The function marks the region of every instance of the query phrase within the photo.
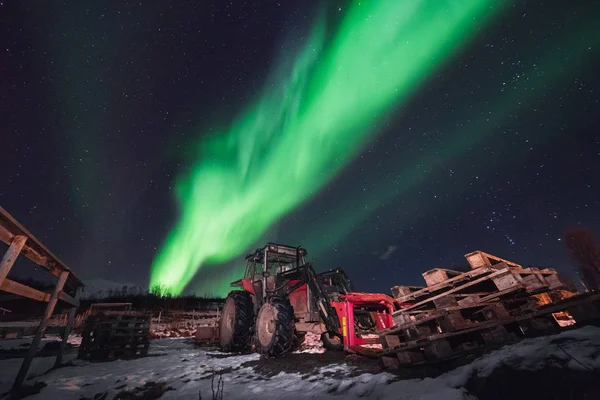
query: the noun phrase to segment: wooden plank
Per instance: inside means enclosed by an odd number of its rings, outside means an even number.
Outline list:
[[[464,256],[467,260],[472,269],[477,269],[483,267],[492,267],[496,264],[504,262],[509,266],[520,269],[522,269],[521,265],[515,263],[487,253],[478,250],[467,254]],[[493,263],[489,260],[496,261]]]
[[[463,317],[460,311],[453,311],[442,317],[440,317],[437,321],[442,333],[451,332],[464,329],[469,328],[475,325],[477,323]]]
[[[429,298],[428,298],[399,311],[404,312],[416,308],[443,296],[445,296],[474,285],[476,284],[500,275],[510,273],[510,269],[502,269],[504,270],[499,270],[490,274],[469,282],[463,285],[454,288],[450,290]]]
[[[436,361],[445,359],[451,356],[454,352],[450,344],[446,339],[436,341],[432,342],[424,347],[423,351],[425,358],[429,361]]]
[[[4,242],[5,244],[10,245],[14,236],[8,229],[0,224],[0,241]]]
[[[428,316],[432,314],[430,313],[435,313],[441,310],[434,308],[430,309],[420,310],[412,310],[406,311],[405,315],[411,316],[415,316],[418,318],[423,318],[421,314]],[[445,311],[449,311],[465,309],[483,306],[481,303],[476,305],[468,305],[448,307],[442,310]],[[398,310],[396,313],[400,313]]]
[[[500,303],[496,302],[490,302],[486,303],[480,302],[482,303],[462,305],[444,308],[445,309],[428,310],[427,315],[424,317],[417,316],[417,320],[407,320],[407,322],[395,325],[379,332],[382,335],[388,335],[397,333],[407,329],[414,328],[422,324],[444,316],[453,311],[458,311],[466,309],[481,308],[492,306]],[[398,314],[402,314],[402,310],[395,313],[394,317]],[[413,311],[410,311],[406,313],[408,317]]]
[[[566,310],[571,307],[574,307],[583,304],[591,304],[600,301],[600,294],[595,294],[591,295],[588,293],[584,293],[558,302],[541,306],[538,310],[533,312],[533,313],[517,317],[516,320],[519,321],[529,318],[553,313]]]
[[[490,328],[495,326],[507,324],[515,321],[515,318],[508,318],[510,319],[497,320],[480,323],[474,327],[452,332],[431,335],[427,337],[418,339],[410,342],[406,342],[401,344],[399,348],[390,348],[384,353],[386,354],[393,353],[399,350],[408,350],[416,347],[420,347],[429,342],[436,340],[455,336],[473,332],[483,329]]]
[[[23,236],[14,236],[11,241],[9,247],[0,262],[0,286],[6,278],[27,240],[27,237]]]
[[[62,364],[63,355],[67,344],[69,335],[71,331],[77,308],[73,307],[69,312],[67,323],[63,332],[58,354],[55,360],[54,368],[59,368]]]
[[[504,276],[493,278],[493,282],[498,290],[501,291],[516,286],[522,287],[521,283],[522,279],[518,272],[511,270],[512,274],[502,275]],[[503,266],[507,264],[502,263]],[[508,266],[505,267],[508,268]]]
[[[78,299],[73,297],[69,295],[63,291],[61,291],[59,295],[59,299],[62,301],[64,301],[73,306],[76,308],[78,308],[80,304]]]
[[[44,266],[48,265],[48,258],[39,254],[39,253],[27,245],[23,248],[22,253],[23,257],[24,256],[36,264],[41,265],[39,266]]]
[[[457,301],[457,305],[460,307],[468,307],[475,306],[481,303],[479,294],[470,294],[472,295],[468,295]]]
[[[391,288],[391,291],[394,298],[400,298],[421,290],[425,288],[422,286],[404,286],[400,285],[402,286],[395,286]]]
[[[412,365],[421,363],[426,361],[424,354],[420,351],[403,351],[398,353],[397,351],[396,356],[401,366],[402,365]]]
[[[400,337],[397,335],[380,335],[380,340],[384,349],[390,348],[391,347],[395,347],[400,345]]]
[[[521,277],[520,281],[525,287],[528,292],[532,293],[536,293],[540,291],[548,288],[549,286],[545,279],[544,279],[542,275],[536,274],[530,274],[524,277]]]
[[[75,318],[76,313],[79,303],[79,299],[80,293],[82,288],[81,287],[76,290],[75,296],[73,300],[77,303],[77,306],[73,307],[69,312],[67,323],[63,332],[61,342],[57,356],[55,360],[54,368],[59,368],[62,364],[63,355],[67,344],[68,340]],[[61,291],[60,294],[65,293]]]
[[[54,270],[67,271],[71,270],[51,252],[32,234],[4,209],[0,206],[0,239],[9,245],[13,236],[25,236],[28,240],[22,252],[25,256],[35,263],[49,270],[55,275],[60,275],[53,272]],[[83,283],[75,276],[71,274],[70,281],[75,287],[83,286]]]
[[[439,310],[423,318],[401,324],[396,325],[390,328],[388,328],[378,332],[380,336],[398,332],[399,331],[412,328],[424,323],[429,322],[447,314],[450,311],[444,310]]]
[[[438,309],[442,309],[450,307],[458,306],[458,304],[456,296],[452,295],[447,295],[433,300],[434,306]]]
[[[20,296],[43,302],[48,302],[51,296],[50,294],[38,290],[22,284],[9,279],[5,279],[0,286],[0,290],[14,294]]]
[[[447,269],[439,268],[435,268],[425,272],[422,275],[428,287],[434,286],[439,283],[444,282],[453,277],[459,276],[463,273],[456,271]]]
[[[13,390],[17,390],[21,388],[26,377],[41,340],[58,300],[59,294],[62,290],[69,276],[69,271],[64,271],[58,281],[56,286],[53,291],[35,336],[28,350],[27,355],[22,364],[13,385]]]
[[[391,347],[383,352],[382,355],[388,355],[393,354],[399,350],[408,350],[417,347],[421,347],[426,343],[430,341],[446,338],[473,332],[483,329],[493,328],[497,326],[504,325],[514,322],[517,322],[544,315],[546,315],[567,309],[581,304],[588,303],[590,304],[595,301],[600,301],[600,294],[595,294],[591,296],[584,294],[575,298],[572,297],[559,303],[544,306],[536,312],[526,315],[495,320],[480,323],[475,327],[453,332],[431,335],[425,338],[421,338],[410,342],[404,342],[395,347]]]
[[[558,275],[558,273],[556,269],[552,268],[543,268],[545,269],[541,269],[539,272],[545,275]]]
[[[396,355],[395,354],[392,356],[381,356],[380,360],[381,360],[384,369],[398,369],[400,366],[399,361]]]
[[[515,286],[496,292],[490,294],[479,299],[480,303],[485,303],[497,298],[525,288],[521,285],[517,286]]]
[[[422,295],[437,291],[454,283],[476,277],[481,275],[487,273],[494,271],[492,268],[483,267],[462,274],[439,284],[430,287],[426,287],[420,290],[404,296],[397,298],[396,297],[396,301],[401,302],[407,301],[412,298],[420,297]]]
[[[552,275],[556,275],[559,273],[554,269],[544,269],[540,270],[539,268],[533,267],[529,267],[517,272],[524,274],[536,274],[545,276]]]
[[[428,315],[426,316],[435,315],[443,315],[443,312],[448,312],[453,311],[470,309],[475,308],[480,308],[499,303],[496,299],[492,299],[492,301],[483,302],[475,303],[471,303],[449,307],[440,310],[436,309],[422,310],[410,310],[405,313],[410,316],[414,313],[419,317],[418,313],[423,313]],[[400,313],[403,311],[398,311],[395,313]],[[394,327],[390,327],[392,328],[387,329],[394,329]]]

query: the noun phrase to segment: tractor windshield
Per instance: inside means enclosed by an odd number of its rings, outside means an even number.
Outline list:
[[[256,279],[260,279],[263,271],[265,254],[267,254],[267,269],[268,275],[273,276],[302,266],[305,262],[306,249],[298,248],[280,245],[270,243],[262,249],[259,249],[254,253],[247,256],[246,278]]]
[[[275,275],[282,272],[288,271],[297,267],[296,259],[292,261],[288,260],[277,260],[275,261],[269,261],[268,266],[268,270],[270,275]]]

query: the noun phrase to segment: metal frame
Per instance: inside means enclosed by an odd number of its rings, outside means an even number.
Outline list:
[[[383,294],[362,293],[354,292],[342,296],[342,301],[332,303],[341,321],[341,334],[345,348],[351,351],[359,353],[361,352],[360,346],[366,344],[380,344],[379,338],[363,338],[355,328],[355,311],[359,309],[365,310],[369,312],[373,318],[376,326],[376,331],[390,328],[393,324],[392,314],[395,310],[394,299],[388,296]]]
[[[61,366],[63,354],[79,303],[79,293],[84,285],[72,272],[68,267],[53,254],[34,236],[17,221],[4,209],[0,206],[0,240],[10,246],[0,261],[0,290],[23,297],[48,303],[35,335],[13,385],[13,390],[19,389],[25,380],[30,366],[37,351],[42,337],[59,299],[73,306],[69,311],[69,317],[63,334],[59,352],[56,359],[55,367]],[[9,279],[7,277],[19,255],[23,255],[59,279],[52,293],[47,293]],[[65,289],[69,289],[74,296],[68,294]]]

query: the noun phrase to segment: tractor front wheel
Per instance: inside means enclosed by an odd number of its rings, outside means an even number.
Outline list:
[[[221,316],[220,325],[220,342],[221,346],[224,351],[243,351],[249,347],[254,316],[254,308],[251,296],[248,292],[242,291],[233,291],[228,294]]]
[[[295,330],[294,311],[289,301],[285,298],[271,297],[259,310],[256,320],[255,331],[256,335],[255,342],[257,352],[267,357],[277,357],[282,356],[292,351],[296,346],[298,342],[295,335]]]

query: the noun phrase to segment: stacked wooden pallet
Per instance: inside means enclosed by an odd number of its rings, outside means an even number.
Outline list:
[[[88,360],[101,361],[142,357],[147,355],[149,344],[149,338],[150,316],[141,313],[125,312],[120,314],[98,314],[89,316],[83,327],[81,344],[79,348],[78,358]]]
[[[477,250],[465,256],[471,268],[467,273],[438,268],[425,272],[423,276],[427,286],[423,287],[409,286],[395,286],[391,292],[401,307],[393,314],[394,326],[379,333],[384,350],[382,360],[385,367],[394,367],[447,359],[483,346],[504,343],[515,339],[524,332],[529,330],[540,331],[554,327],[551,314],[536,315],[542,305],[551,303],[564,286],[554,269],[524,268],[520,265]]]

